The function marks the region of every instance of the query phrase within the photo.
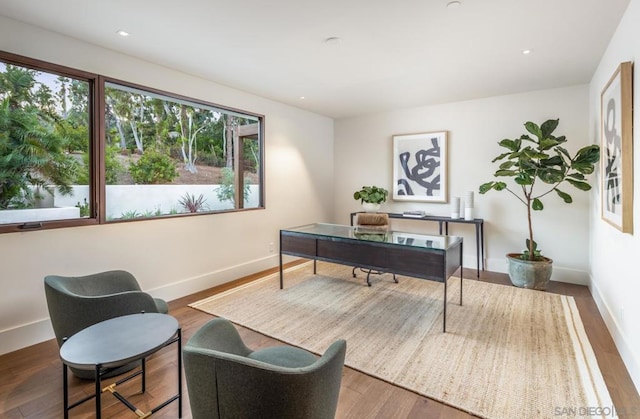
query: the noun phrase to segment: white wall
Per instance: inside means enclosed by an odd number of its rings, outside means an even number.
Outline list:
[[[590,257],[592,270],[591,291],[594,298],[637,388],[640,389],[640,327],[638,321],[640,317],[640,305],[637,300],[640,295],[640,288],[637,259],[640,254],[640,189],[640,115],[638,108],[640,97],[640,74],[638,70],[640,53],[640,0],[631,0],[626,12],[599,65],[590,84],[590,101],[589,136],[593,143],[600,143],[600,97],[602,90],[621,62],[634,61],[634,90],[633,94],[635,109],[633,118],[634,166],[634,234],[624,234],[600,219],[601,208],[599,190],[592,195],[591,216],[591,246]]]
[[[48,274],[79,275],[110,269],[125,269],[135,274],[144,289],[157,296],[171,300],[277,264],[277,253],[269,251],[269,243],[274,243],[277,250],[279,228],[317,221],[328,221],[333,207],[333,120],[194,77],[54,33],[0,17],[0,49],[7,51],[117,78],[168,91],[265,115],[266,173],[266,209],[183,218],[8,234],[0,236],[0,354],[53,337],[44,296],[43,277]]]
[[[496,143],[505,138],[515,138],[526,133],[523,124],[529,120],[540,123],[550,118],[560,118],[560,124],[555,134],[568,136],[566,147],[572,153],[588,143],[588,85],[579,86],[434,106],[406,109],[366,116],[337,120],[335,124],[335,206],[334,221],[347,224],[349,213],[360,209],[360,204],[352,198],[353,192],[364,185],[374,184],[392,190],[392,135],[399,134],[448,130],[449,152],[449,197],[464,197],[466,191],[475,191],[475,216],[485,220],[485,254],[488,270],[506,272],[505,253],[522,251],[528,233],[526,207],[507,192],[491,191],[483,196],[478,194],[478,188],[482,183],[497,179],[492,176],[498,165],[491,164],[492,159],[504,150]],[[534,214],[534,236],[544,254],[554,259],[554,271],[552,279],[586,284],[588,280],[588,207],[589,195],[567,186],[566,191],[572,194],[575,202],[567,206],[554,194],[544,199],[545,210]],[[410,209],[422,209],[431,214],[450,216],[450,204],[431,204],[387,201],[381,209],[398,213]],[[462,235],[465,239],[464,266],[476,267],[474,230],[472,225],[450,224],[450,234]],[[422,226],[425,232],[437,233],[437,223],[395,220],[393,228],[414,230]]]

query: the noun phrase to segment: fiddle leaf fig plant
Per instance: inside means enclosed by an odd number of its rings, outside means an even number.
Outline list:
[[[562,145],[567,141],[565,137],[552,135],[559,123],[559,119],[549,119],[539,126],[531,121],[524,124],[527,133],[515,139],[504,139],[497,144],[507,150],[493,159],[492,163],[503,161],[493,176],[511,178],[516,185],[509,186],[504,181],[493,181],[482,184],[479,188],[479,193],[484,194],[491,190],[501,191],[506,190],[527,207],[528,237],[525,242],[526,249],[520,259],[533,261],[544,259],[534,240],[532,220],[532,211],[541,211],[545,208],[541,199],[552,192],[566,203],[573,203],[572,196],[559,187],[568,184],[583,192],[591,189],[586,177],[594,172],[595,166],[600,157],[600,149],[598,145],[591,145],[581,148],[573,157]]]
[[[355,192],[353,196],[355,200],[359,200],[363,203],[371,203],[380,204],[385,202],[387,198],[388,194],[388,190],[384,188],[379,187],[375,186],[363,186],[360,190]]]

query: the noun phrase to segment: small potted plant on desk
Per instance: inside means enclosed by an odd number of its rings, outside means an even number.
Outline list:
[[[501,181],[493,181],[482,184],[478,191],[483,194],[493,189],[497,191],[508,191],[527,207],[528,237],[525,242],[526,249],[521,253],[509,253],[507,257],[509,265],[509,276],[514,286],[544,290],[549,282],[552,271],[552,260],[541,255],[534,238],[532,220],[532,211],[540,211],[544,209],[541,198],[554,191],[566,203],[572,203],[572,197],[558,187],[565,182],[582,191],[587,191],[592,188],[586,181],[586,175],[592,174],[600,156],[599,145],[591,145],[581,148],[573,157],[560,145],[567,141],[565,136],[556,137],[552,135],[559,122],[558,118],[545,121],[541,126],[529,121],[524,125],[530,135],[526,134],[516,139],[505,139],[499,142],[507,151],[497,156],[492,162],[505,159],[493,176],[500,177],[511,177],[516,185],[511,187]],[[547,187],[540,191],[540,187]]]
[[[360,190],[356,191],[353,196],[355,200],[360,200],[363,207],[364,211],[369,212],[374,212],[379,210],[381,204],[385,202],[387,198],[388,194],[388,190],[384,188],[379,187],[375,186],[363,186]]]

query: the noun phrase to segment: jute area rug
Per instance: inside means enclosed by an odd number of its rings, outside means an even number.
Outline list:
[[[573,298],[554,294],[464,279],[463,307],[459,305],[459,278],[451,277],[448,283],[447,333],[442,333],[443,284],[402,276],[399,284],[393,283],[390,275],[374,276],[371,288],[365,285],[363,273],[353,279],[350,267],[318,262],[318,275],[313,275],[312,263],[301,265],[285,271],[285,290],[279,290],[278,274],[268,276],[246,285],[195,303],[190,306],[320,355],[335,339],[344,338],[347,342],[346,366],[481,417],[492,418],[553,418],[575,409],[612,407],[612,403],[585,332]]]

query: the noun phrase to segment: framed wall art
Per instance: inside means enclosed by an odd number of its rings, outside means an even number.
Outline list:
[[[400,135],[393,136],[393,199],[403,201],[437,202],[442,203],[447,202],[447,131]]]
[[[632,85],[632,76],[633,64],[629,62],[621,63],[601,93],[601,215],[602,219],[625,233],[633,233],[633,162]]]

